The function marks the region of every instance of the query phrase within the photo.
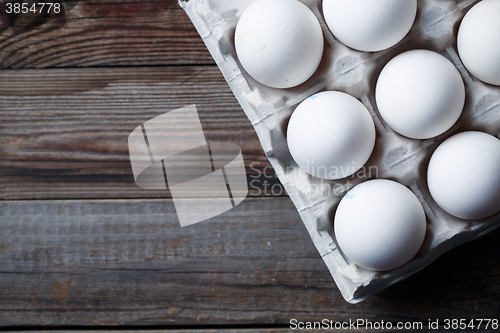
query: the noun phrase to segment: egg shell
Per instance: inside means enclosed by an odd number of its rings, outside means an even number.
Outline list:
[[[440,207],[451,215],[464,219],[478,219],[490,216],[500,211],[500,140],[491,135],[482,132],[468,131],[454,135],[443,142],[433,154],[429,163],[427,174],[427,179],[430,192],[433,198]]]
[[[460,57],[466,68],[475,76],[480,80],[493,85],[500,85],[500,1],[496,0],[483,0],[470,9],[461,22],[457,38],[457,45]]]
[[[324,42],[321,27],[316,17],[309,8],[299,1],[295,0],[257,0],[248,7],[239,19],[235,32],[235,49],[240,62],[249,75],[262,84],[276,88],[289,88],[297,86],[304,82],[312,76],[320,64],[323,52]]]
[[[316,94],[301,102],[292,115],[289,122],[287,132],[287,142],[291,155],[298,165],[306,169],[309,174],[324,179],[340,179],[351,175],[357,171],[366,163],[374,148],[376,132],[372,118],[365,106],[355,98],[343,92],[329,91]]]
[[[390,60],[384,67],[377,80],[375,96],[378,109],[384,121],[395,131],[404,136],[415,139],[425,139],[437,136],[450,129],[460,116],[465,102],[465,87],[461,76],[453,64],[442,55],[428,50],[413,50],[402,53]]]
[[[370,270],[382,271],[394,269],[404,264],[413,258],[422,245],[426,231],[426,217],[420,201],[408,188],[396,182],[383,179],[375,179],[359,184],[346,194],[337,207],[334,222],[334,231],[339,246],[348,259],[360,266]]]
[[[416,16],[417,8],[417,1],[415,0],[340,0],[323,0],[323,11],[326,22],[333,35],[346,45],[354,49],[362,51],[378,51],[389,48],[401,41],[411,28]]]

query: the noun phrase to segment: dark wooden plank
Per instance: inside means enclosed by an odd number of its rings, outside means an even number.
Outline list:
[[[0,199],[107,198],[129,198],[170,197],[170,192],[143,190],[135,185],[128,153],[128,136],[132,130],[149,119],[171,110],[196,103],[207,141],[224,141],[236,143],[241,147],[246,166],[251,196],[271,195],[270,186],[276,185],[274,194],[285,195],[281,188],[263,152],[255,132],[216,66],[173,66],[175,67],[57,69],[35,70],[0,70]]]
[[[356,305],[347,304],[342,298],[329,273],[314,247],[289,198],[247,198],[242,204],[218,217],[184,228],[179,227],[172,202],[168,200],[21,201],[0,203],[0,326],[23,325],[189,325],[286,324],[293,318],[303,321],[328,319],[339,321],[362,319],[377,321],[424,321],[449,318],[497,318],[500,311],[500,230],[451,251],[422,272]]]
[[[91,0],[82,0],[64,16],[30,29],[14,33],[10,27],[8,18],[0,16],[0,68],[22,68],[112,66],[141,66],[183,64],[210,64],[214,63],[202,40],[184,12],[178,5],[177,0],[109,0],[105,1]]]
[[[146,330],[148,331],[136,330],[131,331],[129,330],[87,330],[69,331],[59,330],[55,331],[51,330],[37,330],[41,333],[119,333],[117,332],[124,333],[265,333],[285,333],[308,332],[314,333],[325,332],[325,329],[300,329],[302,330],[286,328],[245,328],[223,329],[206,329],[201,328],[197,329],[180,329],[158,330]],[[394,330],[378,329],[379,330],[371,329],[349,329],[341,330],[341,332],[356,332],[375,333],[394,332]],[[404,332],[422,332],[422,330],[405,329]],[[29,333],[34,331],[7,331],[9,330],[3,332]],[[453,332],[455,331],[451,330],[449,331]]]
[[[37,330],[41,333],[119,333],[117,332],[124,333],[265,333],[285,333],[308,332],[314,333],[325,332],[325,329],[301,329],[301,330],[285,328],[246,328],[224,329],[206,329],[200,328],[198,329],[180,329],[158,330],[149,330],[145,331],[139,330],[109,330],[111,331],[103,330],[89,330],[67,331],[59,330],[55,331],[49,330]],[[345,329],[340,332],[356,332],[375,333],[394,332],[394,330],[385,330],[377,329],[379,330],[361,329]],[[413,329],[403,330],[406,332],[422,332],[422,330]],[[5,332],[30,333],[34,331],[19,331],[3,331]]]
[[[245,328],[223,329],[208,329],[200,328],[198,329],[179,329],[157,330],[101,330],[61,330],[37,330],[41,333],[118,333],[116,332],[125,333],[265,333],[294,333],[298,331],[285,328]],[[312,330],[304,329],[299,332],[325,332],[325,330],[318,330],[310,329]],[[6,332],[28,333],[34,331],[7,331]],[[385,332],[381,330],[377,330],[377,332]],[[345,330],[345,332],[349,332],[351,330]],[[412,329],[407,331],[412,332]],[[359,330],[355,331],[359,333]]]
[[[163,330],[151,330],[143,331],[139,330],[129,331],[120,330],[108,331],[103,330],[93,331],[84,331],[80,330],[76,331],[61,331],[63,330],[51,331],[41,330],[38,332],[45,333],[96,333],[100,332],[105,333],[118,333],[116,332],[125,333],[255,333],[260,333],[264,332],[269,333],[290,333],[298,331],[284,328],[282,329],[247,329],[241,328],[243,329],[195,329],[189,329],[181,330],[183,329]],[[301,332],[325,332],[318,330],[301,330]],[[14,331],[20,333],[27,333],[33,331]]]
[[[190,329],[180,330],[175,329],[171,330],[150,330],[144,331],[140,330],[128,331],[130,330],[124,331],[125,330],[115,331],[117,330],[111,331],[100,330],[96,331],[81,331],[83,330],[75,331],[50,331],[42,330],[39,332],[48,333],[95,333],[99,332],[106,333],[114,333],[118,332],[123,333],[194,333],[192,332],[201,333],[253,333],[251,332],[259,333],[263,332],[270,333],[285,333],[296,332],[289,329],[212,329],[214,330],[206,329]],[[303,332],[320,332],[317,330],[304,330]],[[14,331],[20,333],[27,333],[33,331]]]

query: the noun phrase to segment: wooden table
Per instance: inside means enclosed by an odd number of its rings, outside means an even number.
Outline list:
[[[269,190],[280,188],[253,129],[188,18],[174,0],[83,0],[63,17],[24,31],[13,33],[5,16],[1,18],[0,55],[0,273],[0,327],[15,330],[92,329],[108,326],[114,330],[159,330],[286,331],[292,318],[301,321],[332,320],[342,322],[360,319],[389,322],[423,322],[425,326],[431,320],[500,318],[500,230],[450,251],[421,272],[353,306],[344,301],[314,246],[293,205],[285,192]],[[180,228],[169,191],[141,190],[134,182],[128,154],[127,137],[135,127],[160,114],[190,104],[196,104],[208,141],[226,141],[236,143],[242,148],[249,182],[256,179],[246,200],[234,209],[208,221]]]

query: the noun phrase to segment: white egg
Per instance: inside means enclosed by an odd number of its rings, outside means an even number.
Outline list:
[[[466,68],[475,76],[480,80],[493,85],[500,85],[500,1],[496,0],[483,0],[470,9],[463,19],[460,26],[457,38],[457,45],[460,57]]]
[[[426,217],[421,204],[415,195],[406,187],[396,182],[382,179],[376,179],[359,184],[346,194],[337,208],[334,221],[334,231],[338,245],[348,259],[358,265],[367,269],[381,271],[394,269],[406,263],[414,257],[422,245],[426,231]]]
[[[455,66],[446,58],[434,52],[426,50],[411,50],[398,55],[388,62],[381,72],[377,82],[375,95],[377,107],[384,121],[395,131],[404,136],[415,139],[425,139],[437,136],[448,130],[459,118],[465,104],[465,89],[463,81]]]
[[[288,88],[296,86],[304,82],[312,76],[318,67],[322,58],[324,43],[321,27],[316,17],[308,7],[299,1],[295,0],[257,0],[245,10],[238,22],[235,33],[235,45],[238,58],[245,71],[257,81],[265,85],[276,88]]]
[[[289,122],[287,132],[287,141],[290,152],[294,160],[310,174],[317,177],[327,179],[339,179],[351,175],[360,169],[366,162],[372,153],[375,142],[375,128],[372,118],[365,106],[355,98],[345,93],[329,91],[316,94],[301,102],[292,115]]]
[[[347,46],[360,51],[378,51],[389,48],[402,40],[412,27],[417,11],[417,0],[342,0],[323,0],[323,13],[328,26],[334,36]]]
[[[490,216],[500,211],[500,140],[489,134],[473,131],[458,133],[444,141],[436,150],[431,157],[428,168],[427,179],[430,192],[433,198],[442,209],[454,216],[465,219],[478,219]]]

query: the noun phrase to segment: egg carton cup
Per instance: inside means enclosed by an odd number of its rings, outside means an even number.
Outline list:
[[[432,154],[439,144],[456,133],[471,130],[486,132],[498,138],[500,134],[500,88],[485,84],[469,74],[461,62],[456,48],[456,37],[461,20],[466,13],[477,1],[419,0],[417,16],[411,30],[401,42],[387,50],[371,53],[356,51],[347,47],[338,41],[329,30],[324,20],[320,0],[302,0],[319,19],[325,39],[325,47],[322,61],[317,71],[309,80],[297,87],[288,89],[274,89],[258,83],[245,72],[237,58],[234,45],[234,32],[239,18],[253,0],[220,1],[216,0],[192,0],[178,2],[190,18],[256,131],[265,152],[276,173],[297,209],[317,249],[346,301],[350,303],[356,303],[381,290],[419,271],[449,249],[483,235],[500,225],[500,213],[482,220],[464,220],[453,217],[442,210],[431,197],[427,185],[426,176],[427,166]],[[394,270],[382,272],[371,271],[357,266],[345,257],[337,245],[333,231],[333,220],[336,208],[345,193],[357,184],[372,178],[390,179],[405,185],[413,191],[421,202],[427,216],[427,232],[421,249],[410,262]],[[375,85],[382,68],[396,55],[412,49],[425,49],[434,51],[444,56],[454,64],[463,78],[466,89],[466,102],[462,115],[453,127],[440,136],[424,140],[409,139],[394,132],[383,120],[378,112],[374,98]],[[366,165],[351,177],[335,181],[319,179],[309,175],[293,161],[287,146],[286,129],[290,116],[299,103],[308,97],[322,91],[340,91],[350,94],[362,102],[370,112],[376,126],[376,141],[374,150]],[[341,125],[332,124],[332,130]],[[470,181],[464,175],[463,182]]]

